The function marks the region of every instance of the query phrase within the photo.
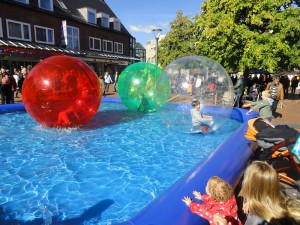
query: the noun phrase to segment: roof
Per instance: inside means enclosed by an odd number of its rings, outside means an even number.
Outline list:
[[[24,42],[14,41],[8,41],[0,40],[0,49],[1,51],[1,47],[10,47],[27,49],[32,50],[37,50],[62,53],[64,54],[75,55],[84,57],[105,58],[115,59],[124,60],[139,60],[141,59],[115,54],[102,53],[95,51],[81,51],[71,50],[59,47],[49,45],[41,44],[37,44]]]
[[[145,49],[141,43],[138,42],[135,44],[135,48],[138,49],[144,49],[145,51]]]
[[[84,18],[81,14],[78,9],[86,7],[96,10],[96,13],[102,13],[100,12],[107,14],[111,17],[119,18],[115,15],[115,14],[106,3],[104,0],[75,0],[77,1],[71,0],[53,0],[54,7],[55,13],[59,13],[62,16],[67,18],[71,18],[79,22],[89,24]],[[132,36],[128,31],[123,25],[121,20],[121,33],[124,33],[128,35]],[[101,27],[101,28],[106,29],[106,28]]]

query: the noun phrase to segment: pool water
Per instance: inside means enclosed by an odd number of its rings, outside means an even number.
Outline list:
[[[144,114],[127,110],[121,103],[103,102],[97,114],[85,125],[77,129],[52,129],[40,126],[26,112],[0,114],[0,132],[2,139],[0,143],[0,224],[7,224],[12,221],[16,221],[21,225],[31,221],[31,224],[68,224],[103,225],[119,223],[128,220],[190,170],[220,144],[241,124],[237,121],[231,120],[226,121],[221,128],[213,133],[205,135],[193,134],[184,134],[173,131],[165,127],[156,113]]]

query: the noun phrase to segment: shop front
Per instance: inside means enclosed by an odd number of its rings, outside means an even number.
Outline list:
[[[70,50],[63,48],[45,45],[40,45],[29,43],[14,42],[10,41],[4,41],[0,40],[0,66],[6,66],[11,71],[15,68],[27,67],[29,65],[33,66],[42,60],[49,57],[57,55],[66,55],[74,57],[79,59],[83,61],[92,67],[98,76],[103,75],[106,71],[113,75],[117,71],[120,73],[125,67],[140,60],[136,58],[113,54],[107,54],[90,51],[78,51]]]

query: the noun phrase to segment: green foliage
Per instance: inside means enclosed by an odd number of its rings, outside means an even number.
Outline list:
[[[177,16],[175,20],[170,23],[171,27],[170,31],[163,40],[159,43],[159,63],[163,68],[169,64],[173,61],[179,58],[186,56],[193,55],[194,53],[194,44],[193,40],[195,40],[194,32],[195,28],[195,24],[190,20],[188,16],[183,16],[182,11],[178,11]]]
[[[202,5],[200,15],[196,16],[193,22],[179,12],[177,18],[172,22],[170,31],[164,40],[161,45],[163,53],[160,52],[160,64],[164,66],[176,59],[183,56],[192,55],[199,55],[206,56],[219,62],[227,71],[237,70],[242,70],[255,67],[267,70],[271,72],[275,72],[291,70],[295,67],[300,67],[300,11],[299,7],[300,1],[282,0],[206,0]]]

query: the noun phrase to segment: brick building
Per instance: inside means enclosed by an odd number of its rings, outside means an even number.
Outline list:
[[[87,0],[83,1],[79,0],[2,0],[0,3],[0,64],[10,68],[30,65],[34,65],[43,59],[55,55],[69,55],[81,59],[91,66],[95,70],[97,74],[102,74],[106,71],[113,73],[117,70],[120,71],[128,65],[139,60],[135,55],[135,39],[127,30],[109,7],[104,0]]]

